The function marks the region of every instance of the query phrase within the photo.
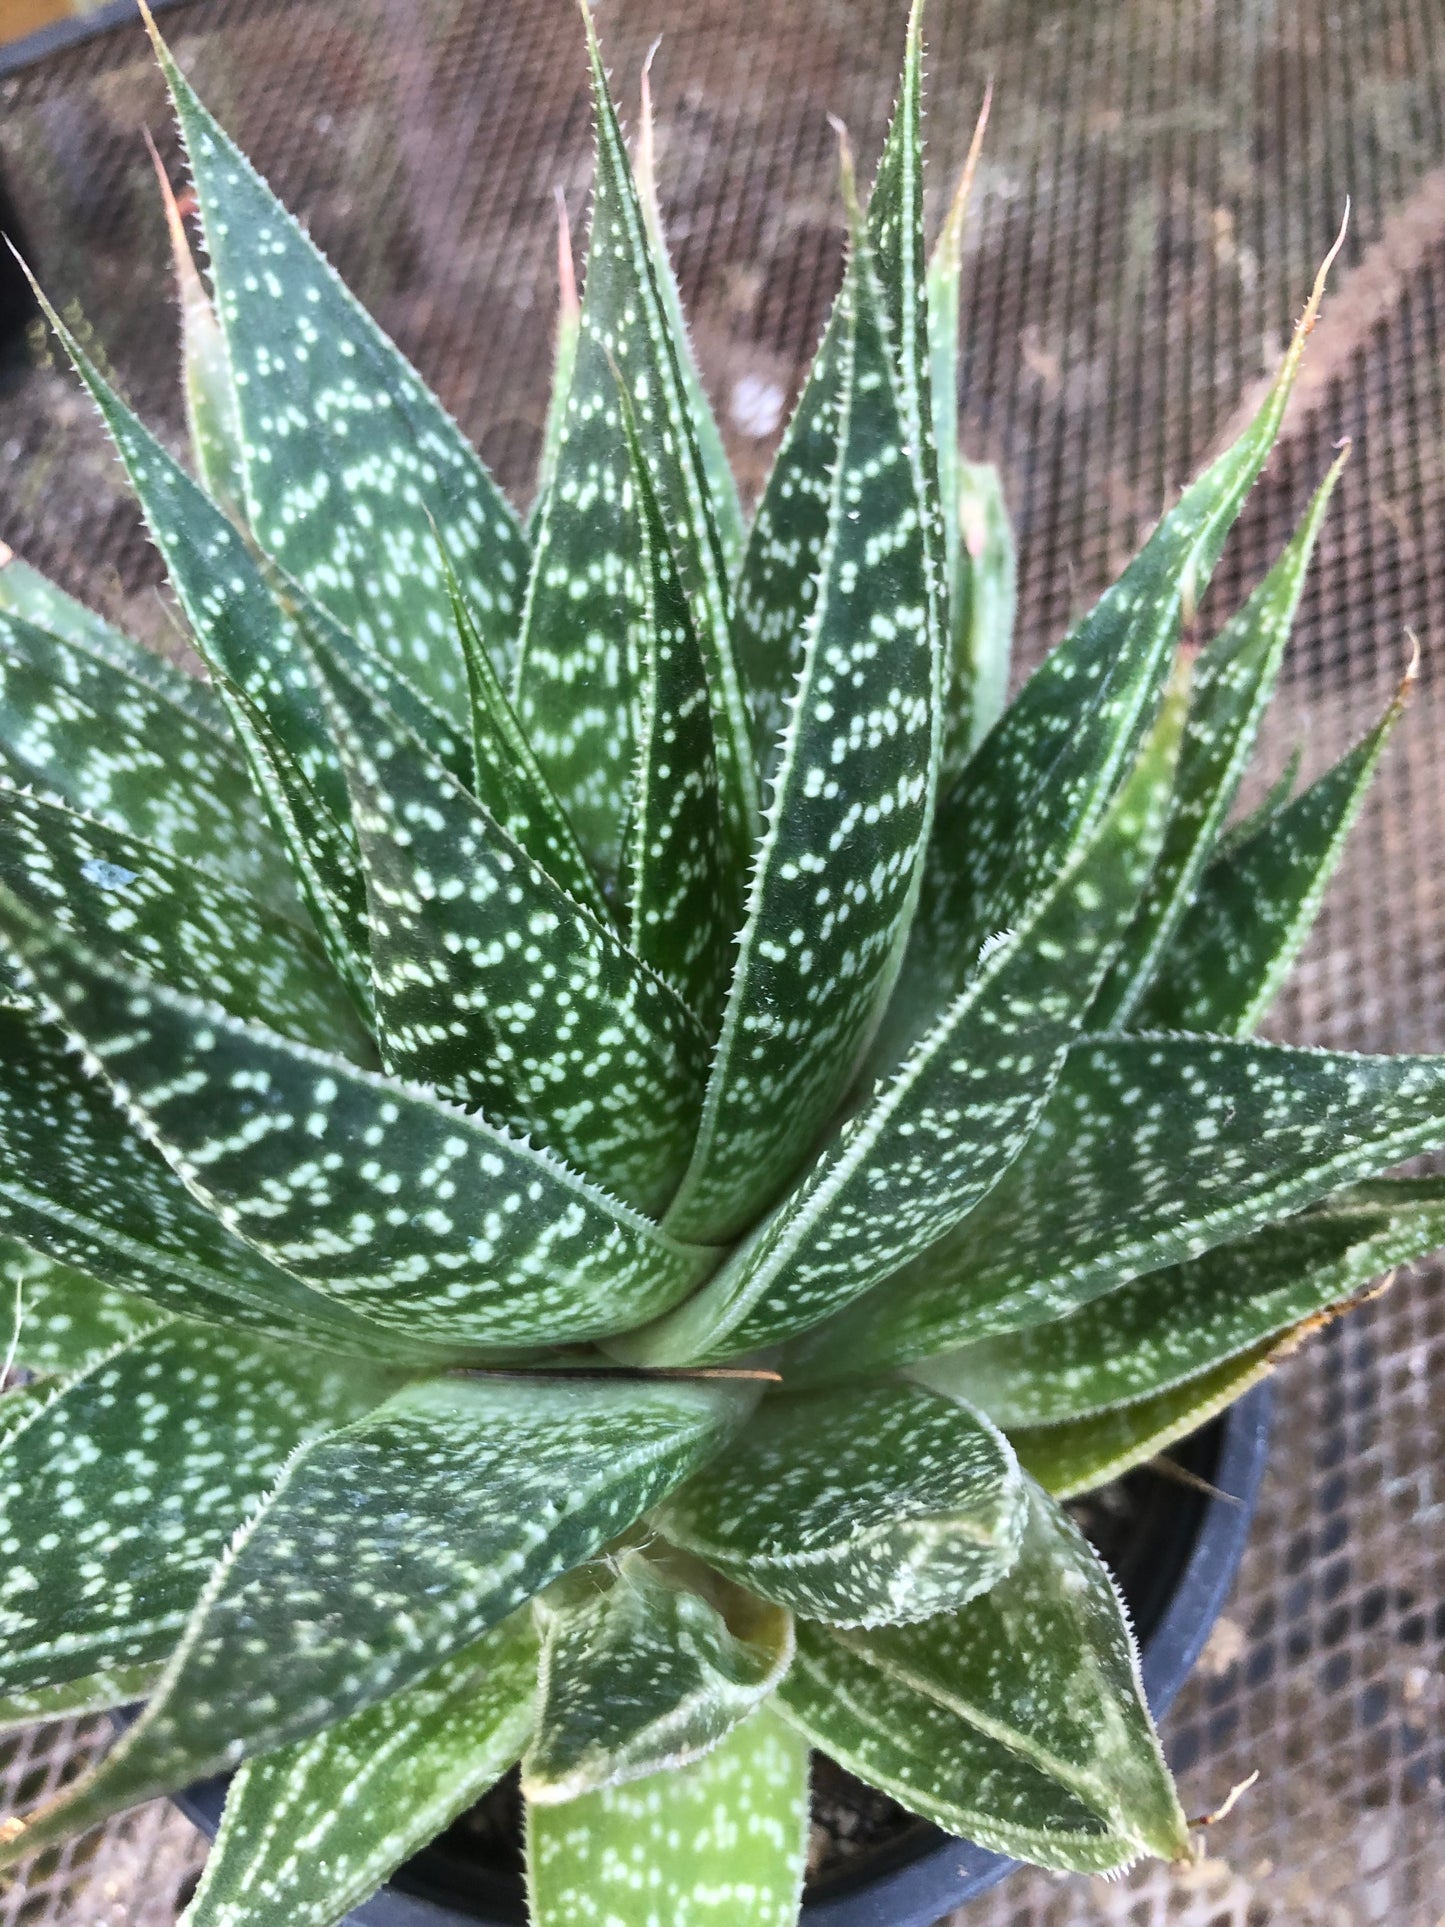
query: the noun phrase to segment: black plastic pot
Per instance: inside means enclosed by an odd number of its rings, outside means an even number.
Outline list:
[[[1108,1551],[1141,1639],[1144,1685],[1156,1717],[1162,1718],[1192,1669],[1233,1583],[1249,1533],[1267,1455],[1271,1408],[1271,1388],[1262,1384],[1172,1455],[1178,1463],[1217,1492],[1147,1474],[1138,1480],[1129,1538]],[[987,1890],[1013,1870],[1016,1862],[954,1839],[921,1822],[878,1851],[862,1855],[806,1891],[803,1927],[930,1927],[943,1915]],[[517,1876],[479,1862],[456,1835],[445,1835],[399,1870],[391,1884],[349,1916],[350,1927],[520,1927],[527,1917]],[[217,1831],[227,1783],[217,1778],[177,1796],[177,1805],[209,1836]]]

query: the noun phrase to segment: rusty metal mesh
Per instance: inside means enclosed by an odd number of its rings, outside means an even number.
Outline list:
[[[1416,700],[1273,1028],[1297,1040],[1383,1050],[1445,1047],[1445,787],[1440,644],[1445,566],[1445,21],[1435,0],[931,0],[931,160],[939,180],[960,160],[987,76],[997,103],[969,236],[965,426],[970,452],[1002,462],[1022,544],[1022,643],[1027,662],[1097,593],[1171,494],[1226,432],[1277,350],[1351,194],[1351,230],[1285,435],[1210,596],[1227,613],[1279,547],[1342,434],[1356,446],[1305,602],[1262,763],[1275,771],[1298,740],[1314,772],[1379,713],[1417,629],[1426,655]],[[1262,1775],[1188,1877],[1148,1869],[1114,1888],[1021,1873],[966,1914],[977,1926],[1440,1927],[1445,1920],[1445,1460],[1441,1267],[1427,1264],[1283,1370],[1274,1465],[1238,1591],[1167,1731],[1193,1810],[1206,1810],[1255,1767]],[[575,15],[563,0],[199,0],[169,16],[170,35],[202,91],[447,400],[507,485],[526,492],[539,445],[553,299],[551,190],[560,182],[580,226],[589,171],[588,120]],[[864,155],[882,140],[902,30],[902,0],[600,0],[615,80],[629,100],[649,41],[664,35],[656,75],[670,230],[701,353],[740,472],[755,486],[838,277],[841,240],[828,112],[845,117]],[[139,126],[171,140],[161,94],[136,28],[90,40],[0,80],[0,166],[47,284],[93,319],[133,401],[172,436],[179,418],[161,224]],[[41,361],[0,400],[0,535],[157,640],[173,632],[157,568],[93,422],[68,381]],[[201,1851],[187,1824],[159,1805],[60,1856],[0,1902],[0,1927],[117,1923],[169,1927]],[[72,1772],[102,1737],[94,1727],[43,1729],[1,1756],[0,1808],[40,1776]]]

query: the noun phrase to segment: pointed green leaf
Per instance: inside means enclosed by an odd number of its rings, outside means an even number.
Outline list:
[[[285,846],[297,888],[332,967],[370,1028],[374,1023],[366,894],[357,856],[352,825],[339,823],[312,787],[259,706],[237,686],[222,679],[228,709],[247,754],[255,785]]]
[[[156,1307],[130,1293],[114,1290],[77,1268],[49,1259],[8,1238],[0,1241],[0,1306],[16,1305],[19,1314],[13,1361],[28,1371],[43,1374],[69,1374],[83,1369],[124,1341],[155,1325],[163,1316]]]
[[[1032,1486],[1017,1561],[993,1588],[958,1611],[919,1624],[840,1633],[839,1641],[899,1682],[944,1706],[1036,1767],[1100,1816],[1114,1834],[1167,1861],[1184,1857],[1189,1833],[1144,1698],[1137,1652],[1121,1599],[1105,1567],[1067,1515],[1042,1491]]]
[[[385,1396],[384,1386],[363,1368],[342,1369],[302,1350],[266,1345],[209,1327],[178,1321],[133,1337],[68,1383],[0,1451],[0,1695],[29,1690],[164,1658],[175,1644],[215,1562],[242,1521],[252,1514],[296,1447],[354,1419]]]
[[[1346,456],[1342,454],[1332,467],[1293,540],[1245,605],[1202,653],[1197,666],[1170,821],[1162,849],[1134,923],[1091,1014],[1092,1029],[1125,1028],[1152,983],[1189,908],[1230,809],[1253,748],[1257,728],[1272,693],[1318,531]]]
[[[956,1230],[829,1328],[808,1369],[876,1370],[1061,1317],[1125,1282],[1237,1239],[1329,1192],[1445,1142],[1445,1057],[1358,1057],[1220,1039],[1144,1037],[1091,1040],[1075,1045],[1029,1144],[987,1198]]]
[[[0,763],[18,783],[32,783],[66,800],[70,805],[166,850],[177,858],[275,899],[290,892],[286,865],[223,724],[219,733],[146,683],[16,616],[0,615]]]
[[[184,136],[200,208],[219,317],[235,382],[249,520],[261,545],[365,647],[382,656],[448,715],[465,716],[465,686],[432,528],[438,527],[499,666],[508,660],[527,567],[527,544],[514,515],[458,428],[196,97],[158,37],[157,50]]]
[[[216,1569],[147,1711],[97,1770],[33,1820],[21,1840],[0,1848],[0,1866],[145,1798],[312,1734],[411,1686],[622,1530],[721,1443],[746,1407],[746,1388],[717,1381],[661,1384],[473,1378],[414,1383],[356,1422],[301,1449]]]
[[[790,1616],[703,1572],[675,1574],[635,1549],[579,1570],[535,1603],[544,1634],[536,1728],[522,1763],[522,1788],[529,1802],[553,1804],[685,1764],[709,1752],[769,1695],[792,1659],[793,1643]],[[689,1578],[709,1589],[693,1591]]]
[[[952,995],[991,932],[1011,925],[1025,904],[1077,849],[1129,763],[1149,720],[1184,613],[1192,610],[1274,440],[1322,291],[1326,262],[1270,393],[1248,430],[1192,486],[1098,605],[1045,660],[940,801],[914,932],[897,1002],[924,1022]],[[1094,745],[1093,754],[1079,753],[1085,739]]]
[[[202,681],[136,641],[57,587],[0,542],[0,612],[17,618],[133,680],[139,682],[214,735],[219,756],[228,756],[240,770],[241,764],[216,697]]]
[[[260,1259],[195,1200],[161,1157],[130,1128],[102,1086],[85,1075],[53,1029],[0,1011],[0,1230],[46,1259],[76,1267],[107,1285],[136,1295],[168,1311],[346,1351],[408,1356],[434,1352],[407,1333],[385,1333]]]
[[[731,576],[741,555],[746,534],[743,511],[718,426],[698,368],[676,278],[667,247],[656,176],[655,134],[650,81],[651,53],[641,75],[641,104],[636,171],[639,202],[651,248],[655,285],[669,329],[703,475],[708,485],[710,505],[725,569]]]
[[[334,666],[317,666],[342,752],[368,894],[371,958],[379,1043],[387,1068],[525,1133],[639,1209],[660,1214],[687,1161],[706,1075],[706,1037],[675,991],[639,962],[612,930],[574,902],[412,736]]]
[[[1231,852],[1271,821],[1289,802],[1293,796],[1303,762],[1303,744],[1297,743],[1291,753],[1285,767],[1256,806],[1222,831],[1216,849],[1216,858]]]
[[[1050,1426],[1020,1428],[1012,1437],[1029,1474],[1061,1501],[1094,1489],[1159,1456],[1170,1445],[1192,1434],[1268,1375],[1281,1346],[1271,1338],[1185,1382],[1137,1401]]]
[[[1181,674],[1136,767],[1092,841],[1016,928],[999,936],[966,989],[902,1066],[839,1131],[788,1200],[702,1291],[653,1329],[615,1344],[614,1349],[637,1362],[674,1363],[738,1355],[808,1330],[944,1235],[995,1182],[1030,1132],[1111,954],[1134,909],[1165,820],[1187,686]]]
[[[748,698],[755,762],[765,787],[774,776],[803,661],[805,645],[821,579],[820,567],[832,512],[845,379],[852,362],[851,282],[854,271],[850,262],[850,273],[833,309],[803,389],[786,428],[747,537],[735,591],[734,648]]]
[[[158,1661],[147,1664],[104,1670],[81,1679],[69,1680],[55,1686],[0,1695],[0,1737],[53,1721],[77,1719],[131,1704],[148,1696],[162,1667]]]
[[[1244,1036],[1252,1031],[1273,1002],[1315,918],[1394,725],[1402,713],[1410,685],[1408,676],[1383,719],[1359,744],[1296,799],[1278,810],[1212,862],[1135,1018],[1138,1026]]]
[[[527,1812],[528,1902],[532,1927],[575,1927],[584,1920],[624,1922],[631,1927],[796,1927],[800,1905],[808,1826],[808,1748],[770,1709],[764,1706],[701,1760],[630,1785],[608,1788],[559,1805],[529,1805]]]
[[[316,1735],[244,1763],[231,1784],[222,1821],[198,1890],[182,1919],[182,1927],[335,1927],[405,1859],[444,1829],[516,1761],[532,1727],[538,1641],[524,1609],[404,1689]]]
[[[997,468],[960,460],[957,481],[960,557],[958,594],[951,613],[950,655],[953,681],[942,762],[945,782],[957,774],[1003,714],[1007,698],[1017,597],[1017,564],[1012,527]]]
[[[974,1399],[1005,1427],[1053,1425],[1169,1389],[1312,1317],[1323,1315],[1385,1271],[1445,1244],[1445,1179],[1379,1180],[1354,1186],[1294,1217],[1118,1287],[1063,1318],[1003,1335],[918,1364],[914,1375],[937,1389]]]
[[[215,675],[236,686],[265,714],[267,721],[332,814],[344,823],[347,812],[345,787],[330,748],[325,722],[293,625],[286,620],[269,591],[260,568],[237,529],[142,424],[105,379],[48,302],[46,316],[95,403],[115,445],[203,657]]]
[[[1127,1867],[1139,1856],[1133,1841],[1113,1834],[1095,1812],[1048,1775],[938,1701],[907,1686],[847,1647],[828,1628],[802,1621],[797,1629],[798,1655],[778,1694],[781,1710],[811,1742],[851,1772],[949,1833],[964,1836],[991,1850],[1060,1871],[1111,1872]]]
[[[302,929],[244,892],[88,817],[13,789],[0,778],[0,882],[39,916],[75,933],[79,940],[138,974],[158,976],[177,988],[212,997],[237,1016],[259,1018],[290,1035],[368,1061],[371,1047],[340,984]],[[9,987],[15,967],[0,953],[0,977],[12,1006],[26,1007],[26,993]]]
[[[928,577],[915,478],[903,445],[904,430],[875,287],[866,265],[854,276],[847,372],[822,583],[809,621],[800,676],[749,892],[747,914],[693,1160],[668,1216],[681,1235],[718,1243],[741,1230],[777,1192],[811,1147],[845,1090],[891,986],[908,928],[929,824],[935,668],[927,613]]]
[[[711,696],[718,778],[728,839],[727,881],[738,927],[746,863],[756,830],[757,796],[745,707],[732,657],[725,563],[675,343],[657,284],[645,224],[588,13],[587,23],[598,140],[597,175],[580,336],[554,481],[542,509],[525,611],[516,689],[518,714],[590,860],[605,879],[618,871],[625,825],[618,799],[626,796],[636,757],[636,670],[632,634],[640,607],[635,512],[628,495],[629,458],[617,400],[618,380],[625,384],[694,614]]]
[[[480,803],[562,889],[605,922],[611,914],[560,802],[542,770],[489,657],[454,575],[444,561],[453,595],[453,613],[468,672],[472,725],[472,768],[466,783]]]
[[[638,505],[642,591],[639,680],[639,741],[626,869],[628,930],[631,948],[674,987],[713,1035],[726,993],[735,935],[727,877],[726,827],[721,815],[706,671],[691,612],[656,494],[649,476],[625,391],[619,391],[631,462],[630,485]]]
[[[165,213],[181,316],[183,388],[192,457],[197,475],[210,496],[235,521],[244,517],[244,482],[239,413],[226,346],[212,302],[195,263],[181,213],[160,159],[152,148]]]
[[[124,979],[57,932],[24,926],[18,908],[5,914],[5,928],[78,1044],[97,1061],[131,1121],[185,1177],[188,1188],[241,1239],[308,1286],[393,1332],[453,1344],[522,1347],[555,1339],[575,1343],[635,1324],[677,1301],[695,1281],[708,1256],[678,1244],[541,1152],[415,1088],[388,1081],[147,980]]]
[[[1016,1557],[1025,1516],[1023,1488],[1006,1441],[987,1420],[961,1402],[904,1384],[881,1384],[843,1391],[778,1396],[765,1402],[725,1457],[702,1469],[656,1516],[663,1534],[764,1598],[836,1624],[865,1624],[920,1619],[957,1604],[995,1583]]]
[[[577,291],[569,220],[564,193],[559,186],[554,190],[558,217],[557,257],[558,261],[558,314],[556,322],[552,379],[535,491],[527,522],[528,534],[532,533],[555,476],[580,336],[580,302]]]

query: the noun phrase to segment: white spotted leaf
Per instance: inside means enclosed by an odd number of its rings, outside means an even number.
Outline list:
[[[620,865],[637,737],[637,672],[633,631],[641,609],[641,589],[636,562],[636,508],[629,491],[629,454],[616,392],[624,384],[692,606],[712,703],[717,777],[726,828],[730,906],[741,905],[746,862],[756,832],[756,784],[745,710],[732,653],[726,564],[667,307],[658,288],[652,248],[588,12],[586,16],[597,134],[597,172],[578,347],[551,485],[541,508],[524,615],[516,688],[518,713],[586,853],[603,879],[614,877]]]
[[[845,1091],[891,987],[908,929],[929,821],[936,717],[927,566],[916,477],[904,447],[904,424],[877,292],[861,234],[855,237],[859,266],[851,275],[844,391],[822,581],[806,629],[804,657],[749,890],[746,918],[693,1158],[668,1217],[682,1235],[719,1243],[744,1229],[802,1161]]]
[[[997,1428],[961,1401],[903,1383],[780,1396],[765,1401],[727,1455],[701,1470],[655,1516],[664,1535],[757,1594],[804,1614],[846,1626],[921,1619],[960,1603],[996,1583],[1014,1562],[1024,1524],[1024,1490],[1013,1455]]]
[[[148,980],[122,978],[62,935],[10,917],[4,927],[74,1039],[96,1059],[131,1119],[182,1175],[193,1194],[260,1255],[345,1309],[403,1335],[459,1347],[575,1342],[626,1327],[672,1303],[693,1284],[707,1261],[525,1142],[414,1087],[387,1080]]]
[[[52,1028],[0,1010],[0,1222],[6,1235],[40,1256],[75,1268],[163,1309],[252,1332],[365,1355],[428,1356],[428,1349],[405,1334],[386,1333],[318,1294],[247,1248],[194,1199],[161,1157],[130,1127],[102,1085],[86,1075]]]
[[[1384,1271],[1445,1245],[1445,1179],[1368,1181],[1335,1194],[1310,1209],[1184,1262],[1144,1274],[1063,1317],[921,1362],[914,1375],[936,1388],[974,1399],[1005,1427],[1055,1425],[1166,1391],[1310,1318],[1322,1317]]]
[[[1114,1835],[1166,1860],[1179,1860],[1188,1850],[1188,1831],[1144,1698],[1135,1645],[1119,1594],[1103,1564],[1062,1508],[1031,1484],[1018,1560],[994,1587],[959,1610],[916,1624],[837,1633],[840,1643],[912,1690],[931,1698],[1038,1769],[1097,1814]]]
[[[808,1836],[808,1748],[766,1705],[702,1758],[682,1767],[555,1805],[527,1806],[528,1898],[532,1927],[573,1927],[588,1917],[648,1927],[796,1927]]]
[[[1139,1466],[1158,1462],[1169,1446],[1188,1437],[1232,1405],[1272,1371],[1276,1359],[1290,1349],[1290,1340],[1268,1339],[1175,1386],[1139,1399],[1054,1425],[1019,1428],[1010,1435],[1026,1471],[1054,1497],[1064,1501],[1107,1484]]]
[[[771,1693],[793,1656],[790,1615],[690,1564],[679,1572],[679,1558],[663,1549],[656,1559],[634,1548],[579,1569],[534,1603],[543,1637],[535,1732],[522,1759],[522,1790],[531,1804],[553,1804],[687,1764],[716,1746]]]
[[[935,1825],[996,1852],[1060,1871],[1107,1873],[1128,1867],[1140,1855],[1135,1843],[1112,1832],[1093,1809],[1036,1766],[937,1699],[903,1683],[842,1643],[835,1630],[804,1621],[797,1629],[797,1657],[777,1696],[782,1712],[812,1744],[854,1774]]]
[[[53,802],[11,789],[0,777],[0,882],[39,915],[73,932],[103,956],[114,955],[122,966],[216,1000],[237,1016],[260,1018],[298,1038],[369,1061],[373,1053],[348,998],[308,932],[237,887],[215,880],[163,851]],[[12,1007],[26,1008],[31,999],[14,984],[15,969],[0,951],[0,993]]]
[[[249,523],[262,547],[365,647],[382,657],[447,715],[465,717],[466,687],[432,529],[438,528],[500,667],[508,662],[529,557],[519,522],[470,446],[415,371],[346,289],[300,227],[202,105],[157,36],[157,50],[185,141],[204,231],[218,315],[234,380]]]
[[[51,1687],[108,1670],[166,1659],[236,1528],[258,1507],[296,1447],[356,1418],[386,1395],[386,1385],[360,1365],[343,1369],[296,1348],[268,1345],[184,1320],[134,1335],[74,1377],[0,1450],[0,1696]]]
[[[793,1193],[696,1296],[652,1329],[619,1342],[618,1353],[640,1362],[674,1363],[739,1355],[809,1330],[945,1235],[999,1177],[1031,1131],[1109,959],[1134,910],[1165,821],[1187,685],[1182,668],[1134,770],[1083,852],[1043,893],[1024,920],[989,947],[972,980],[892,1077],[879,1084],[827,1145]]]
[[[1375,728],[1301,795],[1264,816],[1257,826],[1221,850],[1204,872],[1195,895],[1135,1015],[1135,1026],[1248,1036],[1272,1004],[1313,922],[1409,690],[1409,678]]]
[[[145,1713],[96,1770],[30,1819],[22,1844],[0,1845],[0,1865],[118,1810],[320,1731],[419,1682],[552,1581],[591,1556],[719,1446],[747,1407],[746,1388],[717,1382],[655,1384],[473,1378],[424,1380],[407,1386],[366,1415],[298,1450],[212,1575]]]
[[[185,861],[275,899],[290,892],[286,862],[252,790],[225,720],[200,722],[190,708],[97,651],[73,643],[17,614],[0,614],[0,765],[16,783],[33,785]]]
[[[675,990],[641,963],[612,929],[575,902],[417,740],[334,664],[317,668],[344,763],[368,897],[368,925],[378,1040],[386,1068],[533,1138],[640,1210],[660,1213],[687,1163],[706,1076],[706,1036]]]
[[[245,1762],[231,1783],[219,1832],[181,1927],[335,1927],[403,1861],[448,1825],[516,1761],[532,1727],[538,1644],[525,1608],[433,1669],[418,1682],[310,1737]]]
[[[31,1689],[0,1695],[0,1737],[54,1721],[80,1719],[129,1705],[146,1697],[163,1667],[160,1660],[104,1670],[54,1686]],[[6,1436],[0,1426],[0,1442]]]
[[[1075,1045],[1027,1147],[987,1198],[948,1236],[831,1325],[808,1359],[809,1370],[877,1369],[953,1349],[978,1338],[1058,1319],[1136,1277],[1196,1256],[1445,1141],[1445,1057],[1364,1057],[1214,1038],[1140,1036],[1087,1040]]]
[[[1157,973],[1175,934],[1189,909],[1233,802],[1273,689],[1319,529],[1346,456],[1340,455],[1282,556],[1237,614],[1200,655],[1193,678],[1189,716],[1180,757],[1173,808],[1162,849],[1132,927],[1090,1014],[1092,1029],[1125,1028]]]
[[[27,1372],[42,1375],[68,1375],[83,1369],[124,1341],[162,1321],[166,1314],[134,1293],[112,1289],[79,1268],[43,1256],[8,1238],[0,1241],[0,1308],[15,1307],[14,1363]]]

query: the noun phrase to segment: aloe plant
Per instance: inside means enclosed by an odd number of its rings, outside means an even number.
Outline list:
[[[117,445],[209,677],[185,678],[12,557],[0,569],[0,1210],[23,1381],[0,1401],[0,1723],[147,1702],[105,1762],[3,1833],[5,1863],[206,1774],[235,1775],[191,1927],[326,1927],[520,1761],[533,1921],[785,1925],[799,1909],[811,1745],[944,1827],[1050,1868],[1106,1871],[1189,1848],[1118,1593],[1059,1500],[1177,1440],[1382,1269],[1445,1242],[1445,1184],[1377,1175],[1445,1138],[1445,1058],[1366,1058],[1260,1044],[1249,1035],[1300,943],[1399,704],[1313,789],[1228,825],[1337,470],[1251,600],[1201,649],[1181,637],[1279,426],[1321,283],[1256,420],[1174,505],[1124,574],[1007,705],[1012,546],[997,480],[954,450],[962,200],[925,258],[917,7],[895,117],[864,209],[844,155],[847,271],[760,504],[744,521],[682,323],[647,136],[635,178],[589,24],[598,167],[583,299],[565,289],[541,493],[527,522],[157,47],[188,151],[210,265],[203,281],[174,210],[196,475],[176,464],[51,315]]]

